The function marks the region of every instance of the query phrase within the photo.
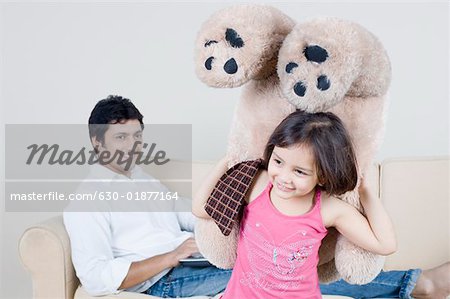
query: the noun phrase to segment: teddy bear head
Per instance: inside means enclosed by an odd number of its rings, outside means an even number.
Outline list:
[[[295,24],[291,19],[275,8],[262,5],[239,5],[226,8],[215,13],[202,25],[197,37],[195,47],[195,64],[197,76],[206,84],[213,87],[238,87],[252,79],[264,78],[276,73],[277,55],[283,41]]]
[[[390,63],[385,50],[376,37],[361,26],[355,23],[335,18],[317,18],[303,23],[297,24],[284,41],[279,53],[278,64],[277,68],[281,86],[284,95],[296,108],[309,112],[325,111],[343,100],[345,96],[356,97],[371,97],[384,95],[389,87],[391,71]]]

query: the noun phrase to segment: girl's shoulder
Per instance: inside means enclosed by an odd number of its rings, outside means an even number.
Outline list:
[[[254,180],[246,197],[247,204],[253,201],[257,196],[261,194],[261,193],[266,187],[269,181],[269,178],[266,170],[261,170],[263,171],[258,172]]]
[[[338,198],[327,193],[323,191],[321,193],[321,203],[322,207],[331,205],[337,201],[339,201],[339,199]]]

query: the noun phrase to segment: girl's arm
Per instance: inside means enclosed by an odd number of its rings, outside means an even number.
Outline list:
[[[397,248],[397,244],[395,234],[391,220],[383,206],[380,199],[371,192],[364,184],[359,188],[360,200],[366,213],[367,219],[352,206],[340,200],[330,198],[329,205],[333,215],[330,225],[335,227],[343,235],[356,245],[374,253],[382,255],[388,255],[394,253]]]
[[[209,219],[211,218],[204,209],[206,202],[214,188],[214,187],[219,180],[222,175],[228,170],[226,157],[224,157],[219,161],[213,169],[206,177],[196,193],[193,199],[192,207],[192,211],[194,215],[200,218],[204,218]]]

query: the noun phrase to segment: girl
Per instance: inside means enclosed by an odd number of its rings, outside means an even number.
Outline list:
[[[266,146],[264,157],[267,170],[259,173],[247,195],[247,202],[241,223],[236,263],[229,283],[223,297],[224,299],[249,298],[321,298],[317,273],[318,251],[322,240],[327,233],[327,228],[334,227],[347,238],[357,245],[372,252],[387,256],[396,250],[396,240],[392,224],[379,199],[372,195],[368,187],[364,184],[359,188],[360,199],[367,215],[367,219],[353,207],[336,197],[355,188],[357,183],[357,165],[349,136],[339,118],[330,113],[309,114],[301,111],[296,111],[283,120],[273,133]],[[193,213],[198,217],[209,218],[203,207],[216,182],[227,169],[226,160],[222,160],[198,192],[193,204]]]

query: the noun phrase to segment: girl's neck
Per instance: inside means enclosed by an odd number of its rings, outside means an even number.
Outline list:
[[[269,199],[274,208],[284,215],[289,216],[300,216],[309,213],[313,208],[315,206],[316,188],[307,194],[300,197],[295,197],[287,199],[279,198],[274,190],[275,186],[272,187],[269,193]]]

